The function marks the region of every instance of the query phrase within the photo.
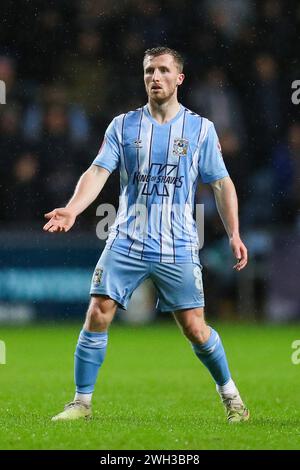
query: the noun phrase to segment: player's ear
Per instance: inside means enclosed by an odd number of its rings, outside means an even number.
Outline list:
[[[179,86],[183,83],[185,76],[183,73],[181,73],[178,75],[177,82],[177,86]]]

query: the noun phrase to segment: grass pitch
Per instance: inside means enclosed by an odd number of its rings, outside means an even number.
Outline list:
[[[124,449],[151,449],[155,450],[168,449],[300,449],[300,405],[299,393],[300,365],[293,365],[291,361],[293,340],[300,339],[300,326],[213,325],[221,335],[227,354],[232,373],[244,400],[250,408],[251,421],[230,426],[226,422],[224,412],[209,374],[196,357],[174,323],[151,326],[130,328],[115,324],[111,327],[107,356],[99,376],[93,402],[94,418],[91,422],[54,423],[50,421],[51,416],[62,410],[63,405],[73,399],[73,354],[81,325],[39,326],[1,329],[0,339],[5,341],[7,352],[7,365],[0,365],[0,393],[1,401],[0,424],[0,449],[103,449],[107,450]]]

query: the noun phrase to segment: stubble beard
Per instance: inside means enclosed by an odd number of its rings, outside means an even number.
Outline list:
[[[157,96],[156,94],[152,94],[150,89],[148,93],[147,91],[148,99],[158,104],[159,105],[161,105],[171,100],[174,95],[176,92],[177,87],[175,86],[172,92],[167,95],[164,93],[162,97]]]

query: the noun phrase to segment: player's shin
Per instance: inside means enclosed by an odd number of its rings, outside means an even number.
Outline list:
[[[107,332],[98,333],[96,332],[90,332],[83,329],[80,333],[75,353],[75,365],[74,369],[76,390],[75,400],[80,400],[86,404],[90,404],[99,369],[101,366],[105,358],[108,336]]]
[[[201,344],[192,343],[192,346],[194,351],[197,356],[201,361],[207,368],[218,386],[223,386],[230,382],[231,377],[229,369],[225,352],[220,338],[217,332],[210,327],[211,333],[209,339],[205,343]]]

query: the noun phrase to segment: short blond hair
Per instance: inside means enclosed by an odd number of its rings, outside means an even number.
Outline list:
[[[184,64],[184,59],[182,55],[177,51],[168,47],[164,46],[158,46],[160,47],[151,48],[147,49],[144,54],[144,58],[143,63],[147,57],[154,57],[165,54],[168,54],[172,56],[174,60],[178,67],[180,74],[183,70]]]

